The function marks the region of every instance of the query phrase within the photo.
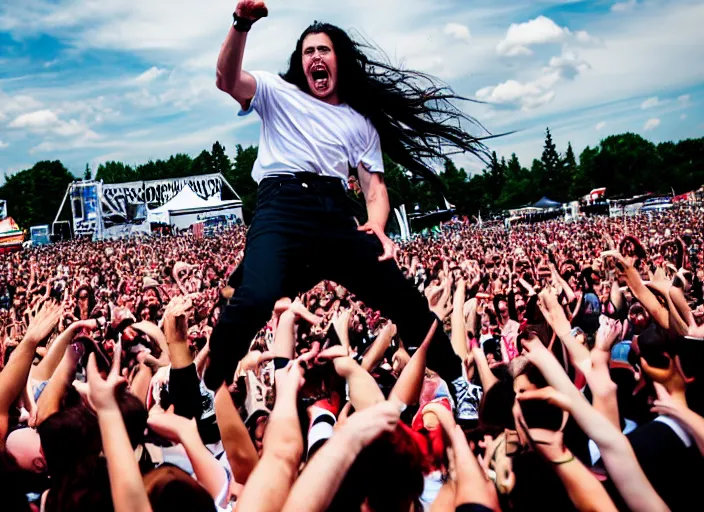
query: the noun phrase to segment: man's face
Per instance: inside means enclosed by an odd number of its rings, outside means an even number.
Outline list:
[[[311,94],[315,97],[322,100],[330,99],[336,92],[337,74],[337,61],[332,42],[326,34],[321,33],[319,34],[310,34],[304,40],[302,47],[302,60],[303,68]]]

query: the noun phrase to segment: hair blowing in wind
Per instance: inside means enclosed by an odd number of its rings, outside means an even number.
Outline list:
[[[382,52],[367,43],[363,44],[355,41],[343,30],[331,24],[315,22],[303,32],[290,59],[289,68],[282,76],[284,80],[297,86],[303,91],[310,92],[301,60],[303,42],[308,35],[324,33],[331,39],[338,62],[338,92],[340,100],[370,120],[379,134],[383,150],[393,161],[420,176],[438,182],[437,177],[427,163],[432,160],[445,159],[449,154],[470,153],[482,159],[486,156],[486,148],[482,142],[486,137],[476,137],[468,133],[462,126],[468,123],[486,132],[479,122],[453,104],[453,100],[468,100],[457,95],[448,87],[430,75],[393,66]],[[372,60],[362,49],[370,49],[379,55],[379,60]]]

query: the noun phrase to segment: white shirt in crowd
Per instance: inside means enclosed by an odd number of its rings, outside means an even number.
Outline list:
[[[267,176],[299,172],[311,172],[322,176],[335,177],[347,182],[350,167],[357,168],[361,162],[371,172],[384,173],[383,159],[379,135],[371,122],[346,104],[330,105],[308,94],[274,74],[260,71],[252,73],[256,81],[256,91],[249,109],[239,114],[246,115],[255,110],[262,120],[258,156],[252,172],[253,179],[259,182]]]

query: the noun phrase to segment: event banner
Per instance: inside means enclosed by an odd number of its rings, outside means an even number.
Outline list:
[[[102,203],[103,215],[106,225],[122,224],[132,222],[131,213],[134,209],[130,205],[147,204],[151,209],[161,206],[169,201],[179,193],[185,186],[189,186],[198,197],[206,200],[215,196],[219,196],[222,190],[222,181],[219,174],[213,174],[184,178],[103,185]]]
[[[91,235],[97,230],[99,219],[99,192],[97,183],[90,183],[88,184],[82,184],[73,188],[71,192],[71,205],[73,217],[75,234],[79,236]]]

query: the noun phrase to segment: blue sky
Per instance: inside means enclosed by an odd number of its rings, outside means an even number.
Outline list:
[[[460,94],[485,101],[484,105],[471,103],[463,107],[494,133],[517,130],[516,134],[492,141],[490,147],[506,157],[515,151],[525,167],[541,152],[545,127],[549,125],[561,152],[571,140],[576,152],[610,134],[633,131],[655,142],[704,136],[704,64],[704,1],[670,0],[579,1],[575,0],[470,0],[350,0],[343,2],[270,0],[270,16],[253,27],[244,60],[246,69],[282,70],[300,32],[314,19],[328,21],[355,31],[378,45],[396,62],[439,76]],[[59,159],[79,176],[88,162],[94,170],[101,161],[118,160],[135,164],[181,152],[195,155],[219,139],[231,155],[236,144],[257,144],[259,125],[255,115],[238,119],[236,103],[215,88],[215,63],[237,2],[229,0],[11,0],[0,4],[0,176],[29,167],[38,160]],[[482,167],[475,159],[458,157],[459,164],[474,172]]]

